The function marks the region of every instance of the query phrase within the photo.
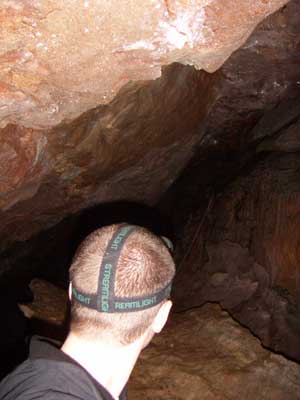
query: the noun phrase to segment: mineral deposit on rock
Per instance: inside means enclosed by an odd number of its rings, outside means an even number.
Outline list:
[[[73,119],[83,112],[100,104],[106,104],[113,98],[120,88],[130,81],[154,79],[161,75],[161,66],[175,61],[196,66],[211,72],[216,70],[246,39],[258,23],[266,16],[285,4],[288,0],[261,0],[237,2],[233,0],[126,0],[119,1],[89,0],[71,0],[2,0],[0,12],[0,119],[1,127],[5,127],[9,122],[37,128],[51,127],[64,120]]]

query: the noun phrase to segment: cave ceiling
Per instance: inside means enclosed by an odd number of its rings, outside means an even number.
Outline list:
[[[244,43],[247,38],[261,20],[285,4],[287,0],[246,0],[238,4],[232,0],[160,0],[144,1],[126,0],[122,1],[84,0],[76,2],[72,0],[3,0],[1,11],[1,29],[0,38],[1,60],[1,100],[0,119],[2,127],[11,123],[33,128],[47,128],[55,126],[60,122],[73,120],[84,112],[101,104],[108,104],[127,82],[159,78],[161,74],[161,66],[176,62],[193,65],[198,69],[203,69],[209,72],[216,71],[231,54]]]
[[[173,183],[194,156],[198,154],[196,165],[203,184],[216,176],[205,172],[211,170],[225,171],[222,163],[230,158],[234,161],[255,139],[251,130],[266,112],[291,95],[299,83],[299,1],[294,0],[276,12],[287,1],[243,1],[237,7],[234,1],[183,1],[121,2],[84,1],[80,2],[64,1],[5,0],[1,10],[0,119],[1,123],[0,152],[1,178],[0,182],[1,250],[15,242],[28,239],[38,232],[54,225],[68,215],[95,204],[124,199],[154,205]],[[212,155],[203,169],[201,162],[207,155]]]

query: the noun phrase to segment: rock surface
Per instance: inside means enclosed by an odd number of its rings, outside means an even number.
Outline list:
[[[2,248],[16,240],[26,240],[34,234],[58,222],[66,216],[87,207],[101,203],[119,200],[137,201],[152,204],[156,202],[162,193],[173,181],[190,158],[193,148],[199,137],[198,126],[205,116],[216,95],[212,84],[219,76],[197,71],[192,68],[175,64],[167,68],[161,79],[147,84],[129,86],[107,106],[94,109],[71,123],[60,126],[49,131],[34,130],[9,125],[2,131],[0,161],[3,178],[0,182],[0,214],[2,222],[0,232]]]
[[[236,52],[219,73],[209,74],[176,64],[163,70],[162,77],[152,82],[129,83],[107,106],[100,106],[87,112],[72,122],[65,122],[52,129],[35,129],[18,125],[9,125],[1,131],[0,144],[0,156],[1,176],[0,182],[1,250],[6,249],[13,242],[26,239],[62,220],[65,216],[95,204],[118,200],[128,200],[154,204],[177,177],[197,149],[198,156],[194,174],[202,176],[204,184],[214,181],[214,171],[226,173],[225,163],[230,162],[231,168],[236,169],[242,154],[250,143],[245,125],[250,129],[259,119],[266,109],[287,96],[292,85],[296,86],[300,75],[297,59],[299,52],[299,1],[295,0],[263,22],[240,51]],[[29,15],[22,32],[32,31],[43,32],[29,24],[34,22],[40,6],[49,11],[54,3],[35,3],[35,7],[30,7],[31,1],[19,2],[19,8],[14,8],[12,2],[5,2],[4,30],[12,30],[16,23],[21,21],[24,9]],[[247,12],[247,3],[243,3],[243,12],[226,6],[224,1],[214,15],[217,0],[208,6],[213,19],[224,15],[224,22],[235,29],[239,24],[232,24],[233,17],[245,22],[249,12],[260,18],[256,6],[261,5],[260,11],[273,10],[269,2],[252,2]],[[12,121],[20,123],[18,119],[22,115],[32,119],[36,115],[28,111],[24,114],[21,105],[17,102]],[[67,100],[63,103],[66,108],[77,104],[81,111],[91,106],[90,102],[82,103]],[[48,85],[40,85],[47,93],[42,95],[45,102],[55,91],[50,91]],[[11,47],[21,43],[18,28],[14,33]],[[82,57],[81,52],[64,52],[64,56]],[[59,17],[62,11],[57,10],[49,14],[49,18]],[[41,119],[44,115],[39,106],[33,109]],[[99,3],[89,1],[88,13]],[[223,27],[221,34],[229,40],[229,32]],[[36,22],[48,25],[47,18]],[[98,86],[93,84],[90,91],[99,90]],[[66,75],[75,79],[77,75],[73,72]],[[68,87],[67,94],[73,97],[74,93]],[[53,120],[47,126],[58,122],[52,113]],[[55,90],[64,90],[61,83]],[[89,74],[84,73],[84,79],[89,79]],[[70,2],[64,2],[67,11]],[[218,51],[223,49],[214,42]],[[67,82],[65,70],[62,78]],[[201,54],[195,48],[193,54]],[[64,64],[56,63],[58,69]],[[8,23],[9,17],[15,22]],[[167,2],[175,7],[176,3]],[[50,29],[58,28],[55,24]]]
[[[219,302],[237,319],[252,330],[266,345],[300,361],[299,341],[300,337],[300,307],[299,234],[300,224],[299,219],[300,189],[299,174],[300,162],[298,153],[278,153],[281,137],[277,137],[274,146],[276,153],[269,155],[258,163],[252,170],[229,185],[216,199],[200,230],[198,230],[200,218],[191,218],[185,233],[187,243],[195,239],[193,246],[178,274],[175,294],[179,308],[184,308],[210,301]],[[299,121],[281,135],[288,135],[296,130],[299,138],[300,125]],[[286,140],[282,149],[286,149],[290,141]],[[267,147],[272,150],[269,142]]]
[[[247,38],[259,22],[265,17],[285,4],[288,0],[261,0],[240,2],[238,6],[234,0],[163,0],[141,1],[127,0],[122,1],[84,0],[77,2],[73,0],[49,0],[41,2],[37,0],[3,0],[0,15],[1,26],[0,37],[0,116],[1,128],[11,123],[33,128],[49,128],[61,122],[73,120],[84,112],[101,104],[106,104],[113,99],[120,88],[130,81],[154,79],[160,76],[161,66],[176,62],[193,65],[211,72],[216,70]]]
[[[236,176],[240,173],[243,166],[250,162],[255,163],[254,153],[257,145],[266,137],[271,137],[291,121],[297,117],[299,104],[300,90],[300,65],[299,61],[300,47],[300,0],[292,0],[285,7],[262,22],[253,33],[244,46],[233,54],[220,70],[221,77],[215,84],[217,98],[210,108],[209,114],[203,122],[203,131],[192,161],[187,165],[186,170],[176,184],[178,192],[174,197],[181,197],[183,208],[194,207],[193,201],[197,202],[202,197],[208,186],[217,185],[220,190]],[[297,150],[296,138],[293,142]],[[192,190],[187,193],[189,186]],[[197,188],[200,196],[196,195]],[[172,187],[174,193],[176,187]]]
[[[230,399],[291,400],[300,398],[300,366],[261,347],[260,342],[245,329],[232,320],[227,313],[223,311],[216,305],[208,305],[179,315],[173,315],[166,329],[154,339],[152,343],[142,354],[133,373],[129,383],[129,400],[137,400],[142,398],[146,400],[219,400]]]
[[[38,319],[46,322],[50,324],[58,325],[62,325],[65,320],[67,316],[67,312],[68,296],[67,291],[63,290],[47,281],[40,279],[33,279],[30,284],[30,288],[34,294],[34,299],[30,306],[27,306],[31,313],[30,317]]]
[[[264,344],[299,360],[300,323],[299,318],[299,254],[298,237],[299,171],[300,65],[297,61],[299,52],[299,1],[292,1],[281,11],[262,23],[243,48],[234,54],[222,68],[223,78],[218,82],[221,86],[217,102],[211,107],[202,141],[194,158],[164,200],[164,209],[172,218],[177,230],[177,257],[179,268],[174,292],[178,308],[183,309],[209,301],[218,301],[263,340]],[[180,198],[180,208],[175,206]]]
[[[300,399],[300,365],[272,353],[261,346],[259,341],[250,334],[248,330],[242,327],[217,305],[209,304],[202,307],[183,313],[171,315],[166,327],[161,334],[156,336],[147,349],[143,351],[130,379],[128,400],[142,399],[147,400],[213,400],[258,398],[262,400],[281,400]],[[67,298],[65,291],[43,280],[36,279],[30,284],[36,300],[28,306],[36,320],[44,321],[49,331],[43,330],[43,324],[33,326],[39,332],[57,339],[63,340],[65,334],[58,336],[56,331],[49,329],[51,325],[56,327],[60,325],[64,330],[65,315],[60,310],[65,310]]]

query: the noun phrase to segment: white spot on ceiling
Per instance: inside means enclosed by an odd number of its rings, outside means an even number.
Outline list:
[[[142,40],[138,40],[140,41],[136,41],[136,42],[124,45],[121,47],[125,50],[130,50],[143,49],[154,50],[155,48],[155,47],[152,43]]]

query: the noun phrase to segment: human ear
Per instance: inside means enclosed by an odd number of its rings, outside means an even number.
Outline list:
[[[168,300],[162,304],[152,324],[152,328],[155,333],[160,333],[166,323],[172,306],[172,301],[170,300]]]

